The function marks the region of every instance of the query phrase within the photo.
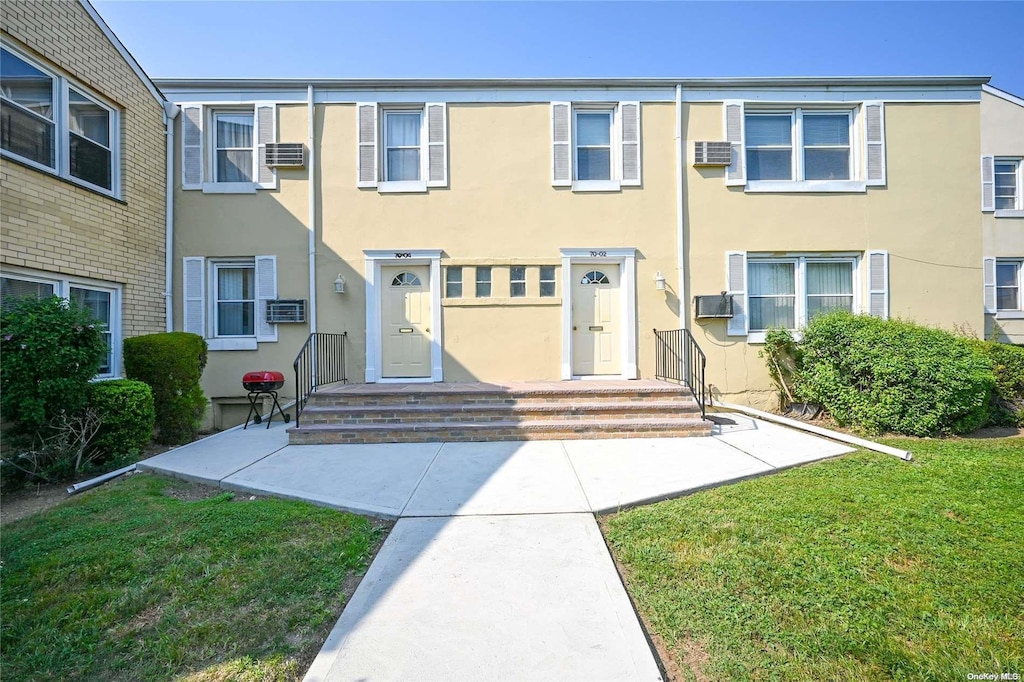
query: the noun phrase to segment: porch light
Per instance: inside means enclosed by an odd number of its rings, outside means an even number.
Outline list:
[[[656,289],[658,291],[665,291],[666,280],[660,271],[658,271],[654,278]]]
[[[340,294],[345,294],[345,280],[339,272],[337,279],[334,282],[334,289],[335,293]]]

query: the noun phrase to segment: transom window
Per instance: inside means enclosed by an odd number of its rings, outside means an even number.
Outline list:
[[[586,273],[581,279],[581,284],[587,285],[610,284],[608,277],[603,272],[594,270]]]
[[[395,276],[392,281],[391,286],[396,287],[416,287],[421,286],[421,280],[415,273],[409,272],[402,272]]]
[[[116,285],[104,286],[85,281],[41,273],[25,274],[19,273],[0,276],[0,299],[4,308],[10,306],[13,300],[25,297],[40,299],[57,296],[70,300],[75,305],[88,309],[99,323],[108,350],[96,377],[103,378],[117,375],[120,355],[119,289]]]
[[[446,269],[446,289],[445,294],[447,298],[461,298],[463,293],[463,270],[461,266],[448,266]]]
[[[214,337],[255,337],[255,268],[253,263],[213,263],[214,289]]]
[[[117,164],[119,133],[118,112],[67,79],[50,73],[4,47],[0,52],[0,147],[4,154],[20,160],[32,166],[109,194],[115,194],[119,169]]]
[[[214,177],[216,182],[230,182],[247,183],[253,181],[254,154],[253,142],[254,114],[250,112],[214,112],[215,143],[214,160]]]
[[[805,180],[849,180],[852,176],[851,132],[852,112],[823,112],[797,108],[787,112],[748,112],[745,117],[747,177],[751,181],[766,180],[800,181]]]
[[[1024,208],[1021,197],[1022,193],[1021,164],[1021,159],[996,159],[994,164],[995,196],[995,209],[1000,210],[1007,209],[1012,210]]]
[[[422,177],[421,137],[423,122],[423,113],[419,110],[385,110],[383,127],[384,177],[384,182],[419,181]]]
[[[583,181],[612,179],[612,134],[614,119],[614,112],[609,110],[576,109],[574,113],[575,151],[575,179]]]
[[[748,289],[749,331],[762,332],[774,327],[795,330],[803,326],[816,315],[835,310],[854,311],[854,259],[817,259],[806,257],[780,259],[748,259]]]
[[[996,303],[997,311],[1018,311],[1022,310],[1021,288],[1022,260],[1005,260],[999,259],[996,263]]]

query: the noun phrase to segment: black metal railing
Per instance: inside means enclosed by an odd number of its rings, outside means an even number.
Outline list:
[[[657,379],[680,382],[690,389],[699,405],[703,417],[706,413],[706,405],[708,396],[705,381],[706,356],[699,347],[691,333],[686,328],[662,331],[654,330],[656,342],[656,364],[655,375]]]
[[[345,364],[345,342],[347,338],[347,332],[339,333],[311,333],[296,357],[293,366],[295,373],[296,399],[296,412],[295,427],[300,425],[300,414],[311,396],[318,388],[336,383],[347,383]]]

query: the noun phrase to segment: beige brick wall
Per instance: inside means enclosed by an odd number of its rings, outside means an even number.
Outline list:
[[[52,70],[88,87],[115,103],[121,112],[121,167],[122,201],[113,200],[56,177],[4,159],[0,161],[0,266],[18,266],[122,284],[122,326],[124,338],[165,330],[164,303],[165,137],[161,106],[78,1],[4,0],[0,20],[3,39]]]

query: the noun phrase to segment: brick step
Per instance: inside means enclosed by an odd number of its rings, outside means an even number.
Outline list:
[[[609,438],[641,438],[706,436],[710,434],[711,423],[696,416],[692,418],[604,420],[599,422],[569,420],[480,422],[426,422],[403,424],[400,430],[393,424],[359,424],[337,425],[318,424],[289,429],[289,442],[294,445],[309,444],[423,442],[449,442],[594,439]]]
[[[422,422],[477,422],[525,420],[580,420],[587,419],[601,421],[608,419],[625,418],[637,419],[694,416],[699,415],[699,405],[691,399],[687,401],[603,402],[578,404],[556,403],[478,404],[471,405],[461,404],[371,406],[315,406],[305,408],[301,418],[303,424],[415,423]]]
[[[308,402],[308,407],[324,407],[426,405],[485,405],[584,404],[663,401],[684,403],[693,401],[692,393],[686,388],[671,387],[666,390],[644,390],[640,391],[623,389],[605,390],[599,392],[561,391],[556,390],[488,393],[478,392],[455,393],[389,394],[377,392],[313,393]]]

